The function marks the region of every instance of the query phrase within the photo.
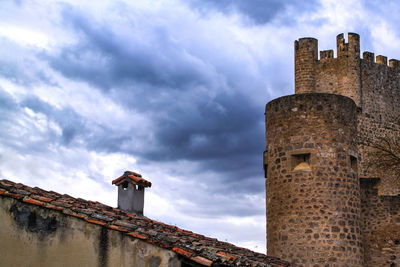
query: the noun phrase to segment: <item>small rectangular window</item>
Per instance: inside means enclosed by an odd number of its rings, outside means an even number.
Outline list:
[[[292,171],[307,171],[311,170],[310,163],[310,153],[306,153],[304,154],[295,154],[291,156],[291,165]]]

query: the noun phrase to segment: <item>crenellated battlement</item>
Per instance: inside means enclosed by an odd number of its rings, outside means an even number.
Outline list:
[[[344,35],[342,32],[341,34],[337,35],[336,39],[337,45],[337,56],[338,58],[348,56],[358,57],[359,59],[360,51],[360,38],[358,34],[354,33],[348,33],[348,41],[346,44],[345,40]]]
[[[331,59],[335,58],[334,57],[334,51],[332,50],[323,50],[325,51],[320,51],[320,60]]]
[[[389,62],[389,67],[391,67],[397,70],[400,70],[400,61],[395,59],[390,59]]]
[[[343,95],[353,99],[358,107],[362,107],[362,73],[366,71],[379,72],[385,72],[390,71],[391,73],[398,74],[400,70],[400,61],[395,59],[388,60],[386,56],[379,55],[375,57],[374,53],[364,51],[362,60],[360,57],[360,36],[355,33],[348,33],[347,41],[342,33],[336,36],[336,58],[333,49],[320,51],[318,49],[318,40],[314,38],[301,38],[295,42],[295,90],[296,94],[303,93],[331,93]]]
[[[336,36],[336,46],[337,56],[335,58],[333,49],[327,50],[323,50],[319,51],[318,46],[318,40],[314,38],[308,37],[299,39],[295,41],[295,57],[301,57],[302,62],[312,61],[314,60],[318,62],[323,61],[327,59],[335,59],[345,57],[352,57],[356,60],[360,60],[360,36],[355,33],[348,33],[348,39],[347,43],[343,33]],[[375,56],[373,52],[364,51],[363,54],[362,60],[369,62],[383,65],[387,65],[389,67],[400,70],[399,67],[400,61],[395,59],[391,59],[388,61],[386,56],[381,55]],[[319,53],[319,60],[318,57],[318,51]]]
[[[365,51],[363,54],[363,60],[367,62],[380,64],[385,65],[387,65],[388,63],[387,58],[386,56],[378,55],[375,59],[374,53]],[[400,61],[395,59],[390,59],[388,67],[392,68],[396,70],[400,70]]]

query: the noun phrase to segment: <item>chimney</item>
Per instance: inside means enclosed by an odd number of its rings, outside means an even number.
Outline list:
[[[140,174],[130,171],[125,171],[123,175],[116,179],[111,182],[117,186],[118,186],[118,208],[126,212],[133,213],[140,216],[143,216],[144,202],[144,192],[146,187],[151,187],[151,183],[143,178]]]

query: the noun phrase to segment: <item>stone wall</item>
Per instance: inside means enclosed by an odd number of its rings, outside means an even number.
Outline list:
[[[363,239],[365,254],[365,267],[386,266],[394,267],[400,265],[400,197],[382,196],[379,195],[380,179],[361,179],[362,213],[363,235]]]
[[[316,92],[337,94],[349,97],[354,100],[358,108],[358,131],[360,143],[367,143],[376,142],[378,137],[390,138],[399,134],[400,94],[400,62],[393,59],[389,60],[389,66],[385,56],[378,55],[375,61],[375,54],[368,52],[363,52],[363,59],[360,58],[360,39],[358,34],[348,33],[348,42],[346,42],[343,34],[339,34],[336,39],[337,55],[335,59],[333,50],[320,51],[320,59],[318,59],[318,41],[313,38],[302,38],[295,42],[295,90],[296,94]],[[381,173],[370,166],[377,159],[369,157],[371,150],[368,146],[360,144],[358,149],[359,155],[358,160],[360,177],[369,178],[386,177],[382,180],[384,194],[391,195],[400,193],[398,185],[393,184],[396,179],[389,173]]]
[[[373,156],[377,153],[375,148],[363,144],[372,144],[381,142],[380,138],[388,139],[391,140],[395,134],[400,135],[400,125],[395,123],[389,122],[381,121],[361,113],[358,117],[358,137],[361,143],[360,143],[358,148],[360,156],[359,172],[359,176],[363,178],[380,178],[380,195],[393,196],[400,195],[400,179],[399,174],[389,170],[389,169],[384,170],[375,168],[374,161],[380,160]]]
[[[338,94],[352,98],[358,106],[361,106],[360,51],[359,37],[357,34],[349,33],[349,43],[345,42],[343,34],[337,35],[337,58],[333,58],[333,50],[320,51],[320,60],[318,60],[318,40],[311,38],[302,38],[295,42],[295,94],[315,92]]]
[[[131,237],[121,232],[115,231],[92,223],[88,223],[83,220],[54,211],[23,203],[11,198],[0,198],[0,246],[1,266],[71,266],[94,266],[105,267],[110,266],[167,267],[180,267],[181,263],[174,252],[161,248]]]
[[[365,143],[369,144],[379,142],[379,138],[391,139],[400,134],[400,101],[400,72],[398,68],[393,65],[393,59],[391,62],[392,67],[386,66],[386,60],[379,60],[380,63],[374,63],[374,54],[366,52],[361,63],[362,71],[362,111],[359,115],[359,119],[358,130],[361,143]],[[398,181],[400,179],[399,174],[395,174],[388,171],[377,170],[373,166],[374,161],[379,160],[374,157],[373,149],[367,146],[359,145],[360,163],[360,177],[369,178],[375,178],[380,177],[382,182],[382,194],[387,195],[396,195],[400,193]]]
[[[362,204],[362,221],[356,225],[362,225],[361,230],[365,255],[365,266],[400,266],[400,260],[400,191],[400,174],[389,170],[382,170],[374,167],[374,163],[379,160],[374,149],[370,144],[376,144],[383,139],[390,140],[398,139],[400,131],[400,62],[393,59],[389,60],[389,65],[386,57],[380,55],[376,57],[373,53],[364,52],[361,60],[359,36],[349,32],[347,44],[342,33],[337,36],[337,55],[335,59],[333,50],[321,51],[318,60],[318,40],[311,38],[302,38],[295,42],[295,94],[319,93],[324,94],[329,93],[346,96],[352,99],[358,108],[351,110],[345,107],[341,110],[330,110],[334,112],[350,113],[357,118],[357,131],[346,137],[348,142],[352,142],[357,135],[357,143],[350,161],[350,167],[342,165],[344,171],[349,168],[356,172],[361,180],[361,192],[344,191],[338,188],[336,194],[353,194],[353,201],[361,196]],[[315,135],[317,131],[324,136],[326,132],[339,134],[339,130],[332,128],[325,130],[327,121],[331,120],[333,126],[336,122],[334,118],[329,118],[323,123],[312,110],[293,121],[293,112],[287,109],[287,114],[281,115],[281,120],[285,121],[287,116],[289,126],[281,126],[287,124],[268,124],[267,129],[267,148],[278,140],[270,134],[280,135],[281,130],[284,134],[282,138],[304,131]],[[282,172],[276,173],[271,169],[267,179],[267,204],[271,198],[276,198],[275,194],[287,194],[279,192],[279,185],[274,187],[275,182],[268,181],[268,179],[282,178]],[[300,220],[295,223],[298,228],[290,231],[299,232],[306,230],[311,233],[305,224]],[[278,217],[272,212],[267,212],[268,218],[268,235],[273,229],[269,225],[274,225],[269,216]],[[334,100],[325,102],[323,107],[329,110],[332,105],[337,107],[338,103]],[[276,245],[280,237],[271,233],[272,237],[267,239],[271,243]],[[320,207],[308,205],[309,214],[316,213]],[[329,144],[334,147],[347,147],[336,140]],[[351,123],[342,125],[342,130],[349,131],[354,125]],[[275,202],[277,209],[284,207],[285,200],[280,199],[281,203]],[[328,174],[340,180],[342,174],[332,172]],[[317,151],[311,153],[320,153],[328,148],[318,147]],[[309,175],[309,180],[318,179],[315,173]],[[313,188],[318,191],[322,185],[319,181]],[[296,206],[301,214],[305,206]],[[302,141],[306,144],[311,142],[304,136]],[[309,260],[315,255],[306,255],[301,255]],[[348,224],[340,230],[349,231]],[[268,155],[276,157],[269,149]],[[335,217],[336,223],[342,224],[339,219]],[[269,158],[269,164],[276,165]],[[302,238],[299,236],[291,236],[290,238]],[[291,190],[288,199],[293,197]],[[278,112],[268,109],[272,114]],[[269,116],[277,116],[267,114],[267,124]],[[286,139],[289,144],[293,139]],[[282,227],[287,227],[286,220]],[[307,236],[311,241],[313,236]],[[315,125],[310,124],[306,118]],[[278,191],[274,193],[271,188]],[[331,198],[330,194],[324,196]],[[277,230],[280,225],[276,223]],[[288,249],[292,247],[285,244]],[[311,164],[315,164],[311,158]],[[353,207],[349,208],[355,211]]]
[[[266,107],[266,162],[267,176],[266,180],[267,232],[267,254],[307,266],[362,266],[364,253],[362,247],[360,209],[360,191],[356,168],[352,168],[352,158],[357,158],[356,133],[356,106],[351,99],[343,96],[330,94],[299,94],[278,98],[268,103]]]

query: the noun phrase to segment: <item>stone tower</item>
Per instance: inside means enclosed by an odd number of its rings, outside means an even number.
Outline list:
[[[351,157],[355,157],[356,145],[356,106],[352,100],[341,95],[308,93],[279,98],[268,103],[266,109],[267,145],[267,159],[268,165],[266,185],[267,190],[268,246],[268,253],[308,266],[330,262],[341,262],[351,266],[362,266],[363,254],[360,227],[360,189],[356,172],[351,167]]]
[[[375,61],[374,53],[364,52],[360,59],[360,39],[358,34],[349,33],[347,43],[342,33],[336,37],[337,55],[335,59],[333,50],[321,51],[318,59],[318,41],[313,38],[302,38],[295,42],[295,95],[286,96],[273,100],[266,105],[266,150],[264,154],[264,164],[266,183],[267,229],[267,254],[306,266],[400,266],[400,219],[399,174],[387,173],[370,167],[370,162],[375,160],[369,144],[377,141],[379,137],[395,137],[400,135],[399,123],[396,119],[400,114],[400,65],[398,60],[389,60],[389,67],[385,56],[377,56]]]

